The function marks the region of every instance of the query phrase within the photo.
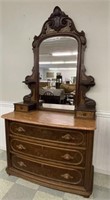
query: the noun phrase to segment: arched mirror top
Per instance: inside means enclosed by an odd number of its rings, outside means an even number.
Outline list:
[[[95,101],[87,97],[86,98],[86,94],[90,88],[95,85],[94,78],[85,74],[84,57],[84,53],[86,46],[86,39],[84,31],[79,32],[76,28],[72,19],[66,15],[57,5],[53,11],[53,12],[43,26],[41,32],[39,36],[35,36],[32,44],[34,55],[34,66],[32,70],[32,75],[26,77],[24,82],[26,83],[31,91],[29,95],[24,96],[23,102],[28,108],[28,110],[35,109],[39,109],[42,105],[45,100],[44,96],[40,88],[41,82],[45,82],[44,79],[49,84],[45,85],[44,83],[43,89],[48,89],[47,94],[52,102],[51,92],[49,87],[55,87],[54,94],[57,88],[57,92],[64,91],[64,86],[75,85],[75,89],[73,93],[70,87],[70,92],[67,92],[71,99],[73,94],[74,99],[70,100],[72,103],[72,108],[76,117],[89,118],[95,118]],[[60,103],[63,104],[67,97],[67,94],[63,94],[65,95],[65,99],[61,99]],[[72,68],[71,74],[69,77],[69,69]],[[63,68],[63,71],[60,71],[61,68]],[[66,73],[64,73],[64,70],[67,70]],[[60,53],[60,56],[57,54]]]

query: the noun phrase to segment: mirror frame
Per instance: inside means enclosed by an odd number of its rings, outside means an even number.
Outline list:
[[[32,44],[34,56],[34,66],[32,70],[32,75],[26,77],[24,82],[28,87],[31,91],[31,93],[23,97],[23,104],[25,104],[29,109],[27,110],[38,110],[40,106],[41,102],[39,100],[39,47],[42,41],[48,38],[58,36],[69,36],[74,38],[77,40],[78,46],[77,72],[76,81],[76,86],[75,105],[75,109],[74,114],[75,112],[75,117],[87,118],[91,118],[94,119],[95,117],[95,109],[96,105],[95,101],[87,97],[86,94],[93,85],[94,87],[95,83],[94,79],[92,76],[88,76],[85,74],[86,70],[84,64],[84,54],[86,47],[86,39],[84,31],[79,32],[76,28],[74,23],[72,19],[67,15],[57,6],[56,6],[53,11],[53,12],[44,24],[41,31],[40,35],[38,36],[35,35],[34,40]],[[16,111],[16,106],[15,109]]]

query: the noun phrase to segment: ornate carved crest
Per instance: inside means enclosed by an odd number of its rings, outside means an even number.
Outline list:
[[[53,29],[58,32],[63,28],[67,26],[68,22],[68,15],[67,15],[63,12],[61,10],[57,5],[54,10],[53,11],[53,12],[48,19],[49,25],[50,28]]]

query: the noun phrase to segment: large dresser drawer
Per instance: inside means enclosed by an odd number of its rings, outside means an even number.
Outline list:
[[[12,138],[10,144],[10,149],[14,152],[21,153],[25,155],[31,156],[33,157],[42,159],[63,164],[69,164],[73,165],[80,166],[84,167],[85,166],[85,162],[86,152],[85,150],[76,149],[72,150],[63,148],[59,148],[40,144],[31,143],[27,141],[17,140],[19,139]]]
[[[82,146],[86,146],[86,131],[75,130],[71,129],[55,128],[40,126],[22,123],[16,122],[10,122],[10,133],[15,135],[26,136],[27,138],[31,138],[39,140],[42,140],[48,142],[52,142],[61,144],[66,143],[64,144],[71,146],[69,145]]]
[[[59,167],[51,165],[49,165],[46,163],[39,162],[31,160],[29,160],[20,156],[12,155],[12,167],[19,170],[27,173],[32,174],[36,176],[44,178],[58,181],[62,181],[62,183],[67,183],[75,185],[80,185],[81,187],[84,183],[84,177],[85,171],[80,169],[67,168]]]

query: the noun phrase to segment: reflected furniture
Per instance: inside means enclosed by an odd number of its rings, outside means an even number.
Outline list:
[[[74,92],[75,94],[76,86],[75,84],[66,84],[62,83],[60,86],[60,88],[64,89],[65,93],[69,93]]]
[[[64,89],[60,89],[50,88],[44,89],[46,88],[40,88],[39,91],[40,99],[44,101],[44,103],[58,103],[59,104],[64,102],[66,97],[65,94]]]
[[[46,81],[40,81],[39,84],[39,88],[48,87],[48,82]]]
[[[89,197],[92,193],[94,169],[92,163],[93,147],[94,131],[96,127],[95,122],[95,108],[96,104],[94,100],[90,99],[86,95],[90,88],[95,85],[94,78],[85,74],[84,57],[84,53],[86,46],[86,39],[84,31],[78,32],[72,19],[66,15],[57,5],[53,11],[53,12],[44,24],[41,32],[39,36],[35,36],[32,44],[34,55],[34,66],[32,70],[32,75],[26,77],[24,82],[29,88],[31,93],[23,97],[23,102],[17,103],[14,104],[14,111],[2,116],[5,120],[6,133],[7,155],[7,173],[10,175],[14,175],[51,188],[56,189]],[[42,105],[42,101],[40,100],[39,79],[39,69],[40,65],[39,60],[39,52],[41,45],[45,43],[47,39],[52,41],[58,39],[59,44],[62,37],[67,42],[69,37],[73,42],[75,39],[77,46],[77,70],[75,94],[75,105],[74,103],[75,110],[69,111],[55,109],[45,110]]]

